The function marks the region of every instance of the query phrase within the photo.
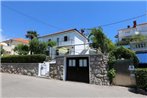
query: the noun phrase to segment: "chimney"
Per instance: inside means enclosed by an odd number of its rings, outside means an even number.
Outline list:
[[[133,22],[133,28],[135,28],[137,24],[136,20],[134,21]]]
[[[85,33],[84,32],[83,28],[82,30],[81,28],[81,34]]]
[[[127,28],[130,28],[130,25],[128,25]]]

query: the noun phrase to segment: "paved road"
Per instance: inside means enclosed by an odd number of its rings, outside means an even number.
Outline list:
[[[126,97],[124,98],[129,97],[135,98],[133,97],[140,98],[144,98],[145,96],[140,94],[136,94],[129,91],[128,88],[124,87],[114,86],[104,86],[92,85],[83,83],[71,82],[48,79],[39,78],[27,76],[17,75],[12,74],[0,73],[2,80],[2,86],[1,84],[2,90],[2,96],[5,97]]]

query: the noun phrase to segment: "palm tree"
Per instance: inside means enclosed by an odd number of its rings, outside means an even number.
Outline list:
[[[38,35],[36,31],[27,31],[27,34],[25,35],[27,39],[28,38],[31,40],[34,38],[39,36],[39,33]]]
[[[25,35],[27,39],[28,38],[31,40],[34,38],[38,37],[40,35],[36,33],[38,32],[34,31],[27,31],[27,34]],[[32,51],[30,51],[31,56],[32,55]]]

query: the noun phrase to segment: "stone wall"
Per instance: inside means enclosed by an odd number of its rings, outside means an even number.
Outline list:
[[[38,74],[38,63],[1,63],[1,70],[0,71],[6,73],[19,74],[33,76],[37,76]]]
[[[109,85],[109,77],[108,79],[107,74],[108,64],[107,66],[108,58],[105,56],[100,54],[98,55],[87,55],[83,56],[85,55],[79,56],[81,55],[75,56],[69,56],[71,57],[89,57],[89,78],[90,84],[103,85]],[[63,80],[63,75],[64,69],[63,71],[64,63],[64,57],[57,57],[56,62],[56,64],[50,64],[50,76],[51,78]],[[68,57],[68,56],[66,57],[67,59]]]
[[[90,62],[89,67],[89,72],[90,84],[105,85],[109,85],[109,79],[107,75],[108,65],[107,66],[108,58],[106,56],[102,55],[91,55],[90,57],[89,64]]]
[[[50,70],[49,74],[51,78],[62,80],[63,80],[63,73],[64,61],[64,57],[57,57],[56,60],[56,64],[50,64]]]

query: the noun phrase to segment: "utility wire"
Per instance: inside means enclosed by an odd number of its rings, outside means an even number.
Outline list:
[[[110,23],[97,26],[98,27],[92,27],[95,28],[100,27],[104,27],[113,25],[124,22],[136,19],[143,17],[147,15],[147,11],[146,13],[138,16],[126,19],[115,22]],[[92,28],[84,28],[84,30],[92,30]]]
[[[24,13],[13,8],[5,5],[3,3],[2,6],[6,8],[19,14],[31,19],[35,21],[37,21],[45,25],[59,30],[63,30],[63,29],[53,25],[47,23],[39,19]]]

